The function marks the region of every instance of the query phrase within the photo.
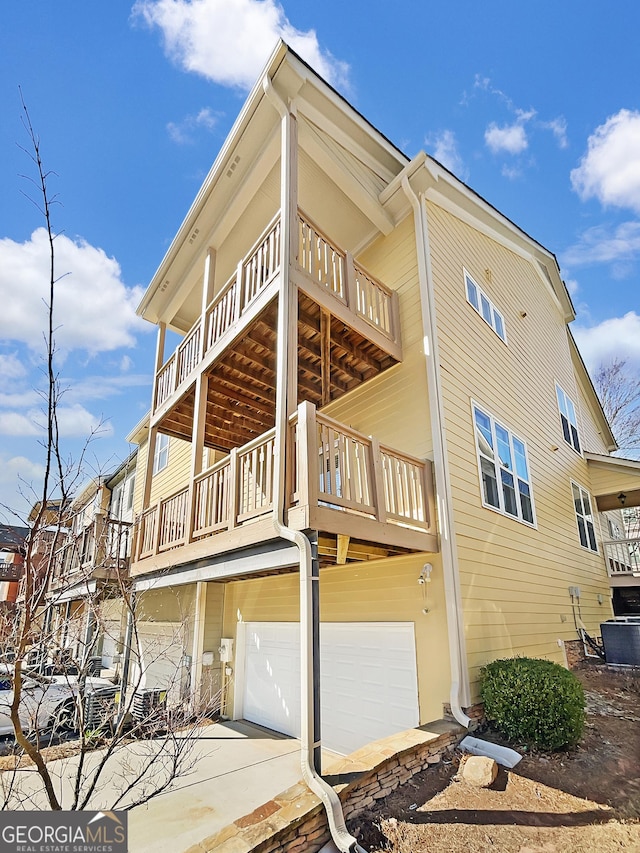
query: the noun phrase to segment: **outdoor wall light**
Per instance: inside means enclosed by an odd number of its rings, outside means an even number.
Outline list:
[[[624,507],[626,500],[627,495],[623,492],[620,492],[617,497],[622,507],[623,505]]]
[[[420,575],[418,579],[418,583],[422,585],[431,581],[431,575],[433,568],[432,564],[426,563],[423,567],[421,571]]]

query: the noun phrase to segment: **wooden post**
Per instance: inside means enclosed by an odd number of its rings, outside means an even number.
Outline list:
[[[207,309],[213,298],[214,288],[216,252],[213,248],[209,247],[205,260],[203,278],[201,313],[200,344],[200,359],[203,359],[207,349]]]
[[[230,453],[228,498],[228,529],[230,530],[236,527],[238,500],[238,492],[240,485],[238,482],[238,471],[237,448],[232,448]]]
[[[187,521],[186,542],[193,542],[193,537],[195,506],[195,478],[202,472],[204,451],[204,440],[206,420],[208,389],[208,375],[201,373],[196,382],[194,406],[194,414],[192,432],[191,461],[189,487],[187,499]]]
[[[378,440],[372,437],[370,440],[370,468],[371,476],[372,502],[375,507],[375,514],[376,520],[382,522],[386,521],[386,502],[384,484],[384,474],[382,466],[381,452]]]
[[[330,352],[331,342],[331,316],[329,312],[321,308],[320,320],[321,350],[321,374],[322,396],[322,406],[327,405],[331,399],[331,356]]]
[[[199,711],[200,691],[200,684],[202,677],[202,656],[204,648],[204,639],[207,593],[207,583],[198,581],[196,587],[194,623],[192,649],[191,676],[190,690],[194,713]]]
[[[155,411],[157,399],[158,376],[164,363],[164,354],[166,331],[166,324],[161,321],[158,325],[156,348],[154,382],[152,392],[152,400],[151,413]]]
[[[317,440],[317,428],[315,408],[312,403],[305,401],[298,406],[297,454],[297,461],[299,506],[303,507],[316,506],[318,499],[318,463]]]
[[[347,252],[345,256],[345,297],[346,303],[353,313],[358,314],[358,309],[357,288],[355,267],[352,254]]]

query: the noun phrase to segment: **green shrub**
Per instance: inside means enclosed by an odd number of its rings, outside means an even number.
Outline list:
[[[522,742],[549,750],[574,745],[578,742],[583,732],[585,716],[585,699],[582,684],[575,675],[557,664],[546,660],[527,658],[515,658],[494,661],[482,669],[481,695],[484,703],[486,717],[511,741]]]

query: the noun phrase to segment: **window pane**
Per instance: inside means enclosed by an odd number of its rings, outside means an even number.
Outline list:
[[[503,469],[501,473],[505,511],[509,514],[517,517],[518,513],[513,476]]]
[[[587,520],[586,523],[587,533],[589,541],[589,546],[593,551],[597,551],[597,547],[595,535],[594,526],[591,521]]]
[[[498,454],[502,465],[512,471],[513,466],[509,441],[509,435],[507,431],[496,423],[495,429],[496,433]]]
[[[569,419],[572,424],[577,425],[576,415],[574,406],[570,398],[564,395],[566,400],[567,412]]]
[[[481,309],[483,317],[489,325],[492,325],[492,315],[491,306],[489,300],[481,293]]]
[[[573,499],[574,499],[575,511],[578,515],[582,516],[583,514],[582,499],[580,491],[576,484],[572,483]]]
[[[494,308],[494,324],[495,330],[501,339],[505,341],[505,336],[503,319],[499,312]]]
[[[477,289],[475,285],[468,276],[466,279],[467,293],[468,299],[475,309],[479,310],[478,294]]]
[[[523,519],[533,524],[533,511],[530,496],[530,489],[528,485],[521,480],[518,480],[519,493]]]
[[[516,471],[519,477],[520,477],[524,480],[529,480],[528,468],[526,458],[526,454],[524,445],[518,438],[512,438],[515,457]]]
[[[486,503],[496,508],[500,507],[495,469],[492,463],[481,457],[481,470],[485,504]]]
[[[493,459],[493,441],[491,429],[491,421],[485,414],[475,408],[475,419],[480,435],[478,435],[479,446],[481,452]]]
[[[572,423],[570,427],[571,435],[571,444],[578,453],[581,450],[580,445],[578,433],[576,428]]]
[[[564,438],[567,443],[572,444],[571,434],[570,429],[569,423],[565,414],[561,414],[561,419]]]
[[[577,520],[579,532],[580,541],[583,547],[588,547],[586,531],[584,520],[581,516],[577,516]]]
[[[568,412],[565,400],[565,396],[563,390],[558,386],[556,386],[558,404],[560,412],[568,418],[569,413]]]

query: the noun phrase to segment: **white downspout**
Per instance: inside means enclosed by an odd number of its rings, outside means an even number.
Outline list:
[[[419,279],[429,404],[434,455],[434,465],[440,526],[441,553],[447,612],[447,619],[451,673],[450,696],[450,707],[455,718],[462,726],[469,727],[471,720],[464,712],[461,703],[461,695],[463,682],[467,695],[464,637],[461,602],[454,536],[452,496],[449,483],[442,397],[440,382],[434,295],[431,276],[428,224],[423,206],[410,185],[406,173],[402,178],[402,188],[413,209]]]
[[[346,827],[341,803],[335,791],[317,772],[313,763],[314,751],[320,749],[320,741],[314,743],[314,730],[313,585],[320,580],[313,575],[313,557],[309,540],[305,534],[285,526],[285,481],[286,438],[288,427],[288,340],[291,315],[289,278],[290,256],[290,231],[292,219],[298,212],[291,210],[291,171],[289,167],[292,117],[287,107],[275,90],[269,78],[265,77],[263,83],[264,92],[280,114],[282,121],[281,170],[281,278],[278,306],[276,384],[276,415],[274,445],[273,524],[278,536],[296,545],[299,551],[301,671],[301,768],[304,781],[323,803],[327,814],[332,839],[342,853],[366,853]]]

